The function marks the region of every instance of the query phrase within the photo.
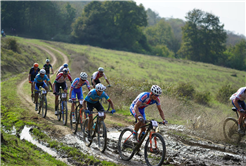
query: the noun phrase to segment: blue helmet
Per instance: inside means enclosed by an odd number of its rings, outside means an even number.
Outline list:
[[[65,62],[63,66],[66,68],[68,67],[68,64],[66,63]]]

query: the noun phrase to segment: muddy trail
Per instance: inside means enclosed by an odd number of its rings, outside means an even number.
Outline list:
[[[246,153],[245,151],[246,143],[244,139],[238,146],[213,142],[209,140],[205,140],[196,136],[192,136],[191,131],[183,126],[173,125],[169,125],[165,126],[160,126],[160,133],[164,138],[166,145],[166,159],[162,165],[235,165],[246,165]],[[46,133],[53,139],[63,143],[72,147],[75,147],[81,150],[84,154],[92,155],[101,160],[113,162],[119,165],[146,165],[144,158],[145,157],[136,155],[129,161],[124,161],[120,159],[117,148],[118,138],[121,132],[124,128],[122,127],[114,128],[107,128],[108,132],[107,148],[105,152],[101,153],[97,148],[97,144],[93,143],[90,148],[86,146],[82,138],[82,133],[79,131],[75,136],[68,126],[63,126],[62,122],[57,121],[57,118],[54,114],[54,110],[48,110],[45,120],[53,125],[56,130],[46,131]],[[60,160],[69,165],[80,165],[68,158],[68,154],[58,150],[50,148],[48,144],[44,142],[32,141],[33,144],[40,145],[40,150],[45,151]],[[18,96],[26,101],[22,101],[26,107],[32,111],[35,111],[34,106],[31,100],[31,97],[24,92],[23,85],[28,83],[26,78],[18,86]],[[51,47],[46,47],[34,45],[50,54],[53,59],[52,65],[56,64],[56,56],[49,50],[51,49],[57,52],[63,56],[64,62],[62,63],[68,63],[68,59],[66,55],[59,51]],[[23,133],[22,139],[28,140],[32,136],[29,136],[31,128],[23,128],[24,135]],[[182,133],[188,135],[188,139],[173,133],[176,132]],[[127,127],[133,128],[133,126],[129,126]],[[146,145],[144,142],[142,146]],[[92,163],[90,165],[97,165]],[[38,118],[42,118],[40,115]]]

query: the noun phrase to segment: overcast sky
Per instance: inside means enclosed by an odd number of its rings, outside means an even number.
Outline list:
[[[194,8],[202,10],[211,13],[216,16],[219,17],[221,23],[224,24],[224,29],[227,30],[231,31],[237,34],[242,34],[246,36],[246,11],[245,13],[246,5],[246,0],[236,0],[232,1],[226,0],[195,0],[197,1],[191,0],[175,0],[171,1],[165,0],[134,0],[137,4],[138,6],[141,2],[145,8],[146,9],[150,8],[152,10],[159,14],[160,17],[170,18],[171,17],[175,18],[179,18],[186,21],[185,17],[189,11],[193,10]]]

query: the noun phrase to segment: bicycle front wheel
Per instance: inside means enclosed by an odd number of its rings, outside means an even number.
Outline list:
[[[40,114],[42,106],[42,96],[41,98],[39,93],[38,96],[39,94],[38,99],[38,112],[37,110],[38,114]]]
[[[58,102],[58,108],[57,106],[58,110],[57,109],[58,113],[57,118],[59,122],[61,119],[61,115],[62,105],[60,99]]]
[[[121,132],[121,133],[119,137],[118,144],[118,148],[119,154],[121,158],[122,159],[127,161],[131,159],[134,155],[134,149],[135,147],[133,142],[131,141],[133,136],[133,130],[128,128],[127,128],[125,129]]]
[[[106,148],[107,144],[107,134],[106,127],[104,121],[99,121],[97,127],[98,144],[98,147],[101,152],[104,152]]]
[[[73,133],[76,134],[77,130],[77,122],[78,124],[77,117],[77,108],[74,112],[74,117],[72,116],[72,112],[70,112],[70,126]],[[76,122],[73,122],[73,118],[77,119],[76,120]]]
[[[88,137],[88,131],[89,133],[88,129],[89,119],[87,118],[83,124],[83,139],[87,147],[88,146],[89,148],[90,144],[91,146],[92,140],[89,140]],[[92,133],[90,129],[90,134],[92,137]]]
[[[67,112],[68,114],[67,109],[67,102],[66,101],[62,101],[62,108],[63,108],[61,112],[62,112],[62,115],[63,125],[66,125],[67,123],[67,115],[68,117]]]
[[[45,118],[47,113],[47,99],[45,95],[43,95],[42,104],[42,117]]]
[[[234,143],[236,143],[236,144],[240,142],[241,138],[241,136],[238,132],[238,123],[236,119],[230,117],[228,118],[224,121],[223,128],[223,132],[225,137],[227,141]]]
[[[163,138],[160,134],[156,133],[153,133],[150,139],[150,136],[146,142],[145,146],[144,153],[145,160],[148,166],[161,166],[165,158],[166,152],[166,147],[165,142]]]

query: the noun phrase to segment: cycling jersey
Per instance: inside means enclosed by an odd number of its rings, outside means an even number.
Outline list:
[[[63,83],[64,82],[68,79],[70,80],[71,83],[72,81],[72,79],[69,73],[66,77],[63,76],[63,72],[60,72],[57,76],[55,80],[55,82],[59,83]]]
[[[146,109],[144,108],[148,106],[156,103],[156,105],[160,105],[160,100],[158,96],[156,100],[151,99],[153,100],[150,100],[150,93],[148,92],[142,92],[144,93],[140,93],[132,103],[130,107],[130,111],[133,116],[136,117],[136,114],[134,108],[135,104],[139,101],[141,101],[141,105],[138,108],[139,112],[140,112],[144,119],[145,121],[146,119],[145,110]]]
[[[241,101],[244,101],[246,98],[246,87],[243,87],[241,88],[235,93],[230,97],[230,100],[233,100],[237,98],[238,99]]]
[[[58,73],[62,72],[64,68],[64,66],[61,66],[58,71]],[[70,71],[68,67],[67,66],[68,72],[69,74],[70,72]]]
[[[46,72],[46,74],[49,74],[50,72],[50,68],[52,68],[52,65],[50,64],[46,64],[43,66]]]
[[[77,89],[81,88],[83,85],[86,85],[88,89],[90,88],[89,81],[87,80],[82,84],[80,86],[79,82],[80,78],[75,78],[72,83],[71,86],[72,88]]]
[[[39,73],[38,76],[37,74],[34,80],[35,83],[41,83],[45,81],[49,82],[50,81],[48,77],[46,76],[48,75],[44,75],[43,79],[40,75]]]
[[[29,72],[30,75],[31,73],[31,81],[35,81],[34,80],[36,76],[40,70],[38,67],[36,71],[35,72],[34,67],[32,67]]]
[[[97,71],[93,73],[92,78],[92,79],[97,80],[102,77],[102,75],[101,77],[99,71]],[[105,74],[103,73],[103,77],[106,79],[107,79]]]
[[[105,93],[107,92],[103,92],[101,96],[98,96],[96,90],[97,89],[92,89],[85,98],[85,102],[86,101],[90,103],[95,103],[99,102],[100,99],[105,98],[106,100],[110,100],[109,96]]]

